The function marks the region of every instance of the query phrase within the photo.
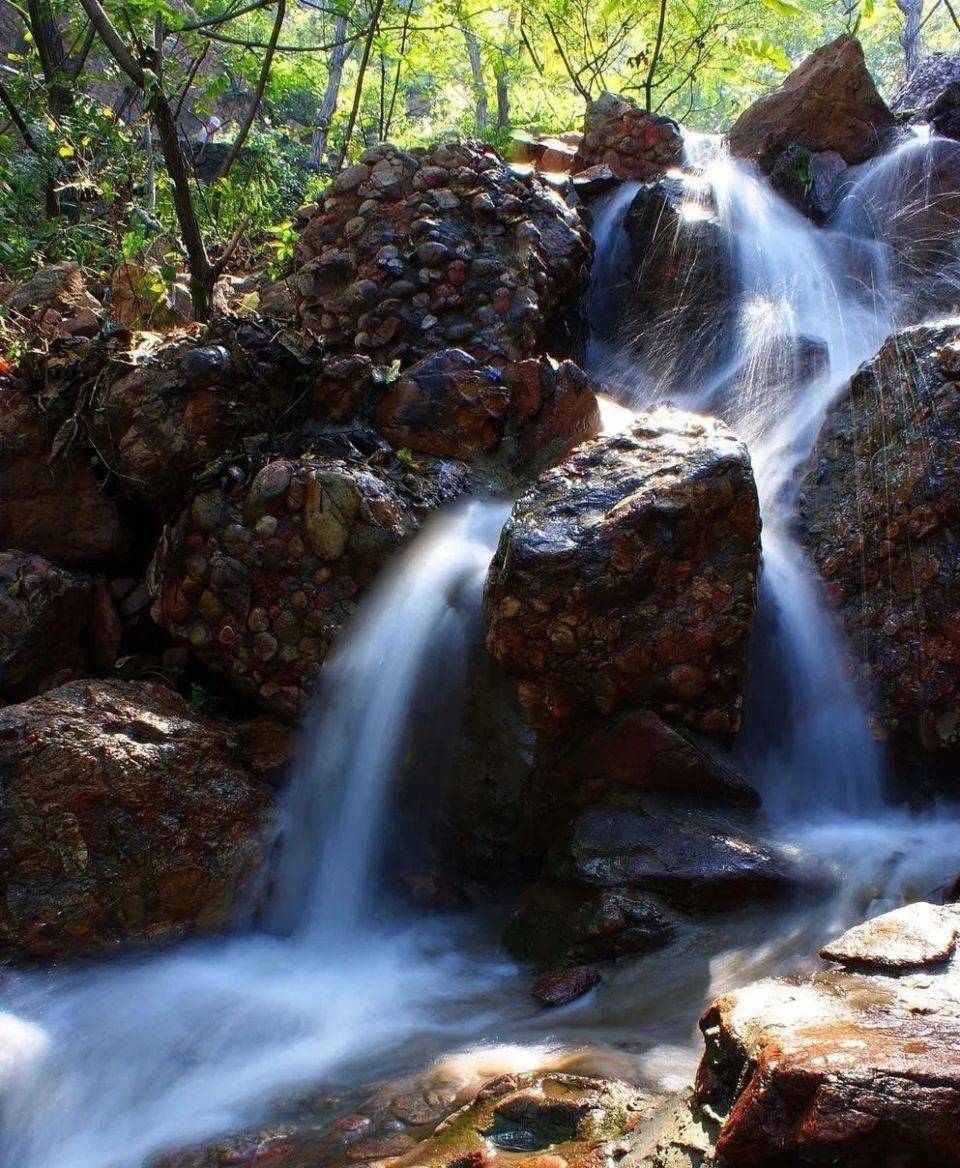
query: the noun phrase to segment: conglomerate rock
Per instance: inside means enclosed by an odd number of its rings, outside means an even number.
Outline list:
[[[430,352],[461,347],[485,365],[539,355],[556,330],[561,317],[573,315],[589,276],[591,243],[577,216],[540,178],[513,173],[489,147],[443,144],[416,156],[386,144],[371,149],[337,176],[309,216],[297,245],[295,274],[301,320],[334,353],[360,351],[385,368],[397,359],[405,365]]]
[[[695,1101],[724,1119],[712,1157],[720,1168],[774,1168],[781,1165],[843,1164],[846,1168],[922,1168],[960,1164],[956,1135],[960,1118],[960,974],[955,956],[949,965],[890,976],[872,970],[870,951],[859,949],[861,972],[827,971],[805,979],[770,979],[728,994],[713,1003],[700,1022],[707,1048],[696,1079]],[[876,929],[877,969],[885,969],[888,937]]]
[[[325,444],[326,453],[257,454],[220,459],[200,477],[183,513],[165,529],[148,578],[154,599],[154,618],[172,635],[184,638],[198,658],[270,709],[289,719],[304,713],[330,644],[387,558],[418,528],[418,514],[462,492],[468,475],[464,466],[427,460],[413,468],[375,444],[361,452],[346,438]]]
[[[652,708],[668,719],[716,735],[735,734],[740,724],[748,645],[756,601],[760,524],[756,491],[746,450],[722,423],[662,407],[640,416],[625,432],[584,444],[560,465],[544,473],[518,501],[504,530],[487,579],[485,602],[488,649],[520,682],[520,700],[529,722],[548,738],[583,717],[637,707]]]
[[[808,56],[777,88],[760,98],[742,114],[727,135],[732,155],[755,160],[765,172],[773,168],[782,150],[795,143],[813,152],[836,151],[847,164],[862,163],[878,153],[895,119],[880,96],[865,63],[861,44],[847,33]]]
[[[680,165],[683,155],[683,138],[678,125],[671,119],[642,110],[630,97],[605,92],[587,105],[583,134],[572,168],[577,173],[598,165],[607,166],[615,177],[647,182],[661,177],[669,169]]]
[[[892,102],[892,107],[897,113],[910,115],[912,121],[928,122],[937,133],[947,137],[960,138],[960,54],[934,53],[924,59]]]
[[[155,683],[78,681],[0,711],[0,862],[4,890],[0,903],[0,948],[17,956],[83,955],[125,944],[165,941],[226,928],[249,907],[265,868],[272,819],[269,794],[244,763],[232,729],[207,720],[177,694]]]
[[[17,551],[1,551],[0,556],[0,698],[18,700],[31,695],[39,684],[54,678],[60,671],[81,670],[89,666],[106,668],[113,664],[119,643],[119,621],[103,578],[95,580],[86,574],[67,571],[38,556]]]
[[[876,722],[887,736],[937,752],[956,749],[960,740],[960,554],[960,491],[957,473],[957,450],[960,437],[960,328],[955,324],[913,328],[895,335],[853,377],[847,391],[828,414],[808,464],[799,503],[801,524],[827,586],[828,599],[842,617],[850,646],[870,690]]]

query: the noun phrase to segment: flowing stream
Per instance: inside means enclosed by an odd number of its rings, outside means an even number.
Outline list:
[[[413,844],[397,827],[396,793],[408,778],[402,761],[423,696],[448,740],[455,734],[466,652],[478,634],[481,584],[509,505],[495,500],[469,503],[433,518],[362,605],[328,666],[298,771],[286,798],[287,827],[268,930],[182,947],[171,952],[5,976],[0,1021],[0,1164],[23,1168],[139,1168],[151,1154],[265,1122],[277,1097],[319,1081],[343,1085],[388,1076],[476,1046],[511,1044],[503,1055],[535,1065],[570,1047],[618,1053],[620,1073],[679,1087],[696,1060],[695,1020],[709,995],[774,971],[800,968],[824,938],[876,905],[925,895],[960,867],[958,823],[945,809],[924,819],[883,809],[883,772],[860,701],[844,670],[842,647],[792,528],[798,472],[830,403],[856,368],[903,318],[903,297],[877,209],[897,205],[899,174],[943,148],[934,140],[916,139],[862,170],[829,226],[815,229],[746,167],[722,156],[714,140],[690,139],[684,189],[691,225],[711,218],[728,253],[735,287],[723,323],[730,340],[711,371],[683,378],[687,350],[672,350],[670,382],[638,354],[616,290],[632,277],[622,222],[637,188],[625,183],[597,208],[590,370],[612,388],[611,425],[624,425],[634,410],[665,399],[724,417],[750,446],[762,502],[764,569],[742,761],[764,796],[770,833],[805,846],[845,874],[833,900],[756,908],[690,923],[670,949],[610,970],[598,992],[547,1016],[531,1005],[526,978],[498,950],[498,914],[411,918],[374,895],[383,866]],[[664,321],[668,346],[699,346],[702,336],[679,337],[675,321]],[[442,748],[429,756],[430,782],[442,784]]]

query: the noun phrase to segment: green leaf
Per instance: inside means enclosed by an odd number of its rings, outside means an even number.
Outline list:
[[[801,6],[792,0],[760,0],[764,7],[780,16],[787,17],[792,17],[804,14]]]

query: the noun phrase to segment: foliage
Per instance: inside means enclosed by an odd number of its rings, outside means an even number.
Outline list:
[[[208,250],[215,258],[239,235],[242,260],[280,270],[292,253],[292,209],[315,193],[333,167],[386,136],[409,148],[451,135],[477,135],[506,151],[514,128],[557,131],[580,128],[585,98],[609,89],[626,92],[697,129],[719,129],[816,46],[847,30],[858,33],[880,84],[890,94],[903,81],[902,16],[895,0],[506,0],[493,6],[481,0],[299,0],[288,5],[280,28],[278,0],[108,0],[105,9],[146,76],[137,92],[101,39],[94,38],[81,0],[34,0],[29,7],[50,13],[69,69],[52,78],[27,8],[18,35],[8,38],[4,84],[33,144],[27,145],[15,118],[0,129],[0,208],[6,224],[0,243],[0,270],[18,279],[48,260],[70,258],[106,275],[119,260],[144,252],[183,269],[182,225],[151,117],[151,96],[163,92],[177,115],[187,157],[231,141],[249,111],[254,119],[242,152],[225,177],[191,182],[191,201]],[[926,50],[954,47],[959,35],[943,0],[926,0],[922,37]],[[198,143],[203,125],[214,114],[222,124],[209,148]],[[277,52],[266,70],[264,61],[271,34],[277,38]]]

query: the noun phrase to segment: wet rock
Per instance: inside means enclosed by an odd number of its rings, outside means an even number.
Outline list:
[[[47,413],[30,397],[18,390],[0,388],[0,545],[33,552],[63,564],[84,564],[102,561],[118,553],[123,543],[118,507],[102,491],[88,461],[77,450],[50,456],[53,435]]]
[[[531,988],[532,996],[545,1007],[557,1007],[568,1004],[584,995],[597,986],[601,980],[601,972],[592,968],[580,966],[568,969],[555,970],[543,974],[535,980]]]
[[[640,187],[623,220],[635,272],[627,295],[629,307],[625,325],[628,342],[654,377],[676,386],[702,381],[723,361],[734,340],[734,321],[730,310],[735,296],[733,262],[729,235],[718,219],[709,189],[677,179],[665,179]]]
[[[180,503],[194,475],[245,437],[293,429],[307,414],[310,402],[312,364],[275,322],[257,318],[222,317],[203,329],[142,338],[130,351],[109,352],[104,373],[98,380],[91,430],[96,447],[103,452],[124,490],[138,499],[168,508]]]
[[[893,110],[915,122],[929,122],[938,134],[955,138],[960,137],[960,125],[957,120],[960,109],[960,54],[934,53],[924,59],[891,103]]]
[[[670,903],[691,913],[715,911],[788,895],[799,888],[814,886],[818,875],[806,867],[798,850],[786,846],[758,842],[741,829],[735,819],[712,819],[695,808],[658,807],[638,811],[628,807],[597,807],[580,814],[566,839],[555,848],[546,868],[553,877],[587,886],[614,889],[628,888],[663,897]]]
[[[577,302],[589,277],[590,243],[577,215],[536,176],[514,173],[490,149],[468,144],[443,144],[417,157],[386,143],[367,152],[362,161],[339,176],[308,219],[297,246],[295,273],[301,319],[334,355],[358,351],[386,369],[396,359],[406,365],[427,354],[454,347],[463,349],[482,364],[498,364],[539,354],[547,342],[570,346]]]
[[[0,552],[0,696],[10,701],[31,695],[42,681],[61,670],[82,669],[90,655],[89,639],[94,599],[94,585],[91,577],[61,569],[39,556],[15,551]]]
[[[860,42],[847,34],[814,52],[775,89],[758,100],[741,115],[727,136],[733,155],[754,160],[768,173],[774,167],[782,150],[795,143],[813,152],[834,151],[848,164],[862,163],[878,153],[895,119],[880,96],[866,66]]]
[[[790,143],[777,157],[769,176],[772,187],[797,209],[818,224],[824,223],[836,207],[839,196],[848,180],[848,167],[841,155],[833,150],[813,152],[796,143]]]
[[[578,717],[625,708],[651,708],[671,720],[716,735],[732,734],[739,728],[747,649],[755,605],[759,550],[759,519],[756,492],[746,451],[723,424],[664,407],[641,416],[625,433],[583,444],[561,465],[545,473],[518,501],[502,535],[487,580],[485,603],[488,649],[520,682],[520,700],[528,720],[546,738],[555,736]]]
[[[511,363],[504,371],[478,362],[460,349],[447,349],[422,360],[380,392],[374,421],[391,444],[442,457],[473,459],[500,454],[515,466],[528,468],[555,463],[580,442],[596,436],[600,428],[599,406],[589,380],[572,361],[557,363],[546,357]]]
[[[827,596],[846,628],[849,646],[870,696],[877,728],[889,738],[934,753],[956,750],[960,736],[960,628],[955,627],[960,603],[957,538],[960,510],[955,467],[960,415],[960,375],[954,371],[953,354],[958,334],[957,325],[923,326],[896,334],[853,376],[848,389],[827,416],[806,469],[799,506],[802,527],[826,586]]]
[[[427,461],[416,471],[375,445],[363,455],[346,440],[329,444],[330,453],[304,453],[294,445],[289,456],[264,454],[227,458],[211,466],[198,480],[181,516],[166,528],[147,578],[154,599],[153,618],[172,635],[184,639],[199,660],[284,719],[302,715],[332,641],[387,558],[417,529],[419,514],[460,493],[467,483],[464,467]]]
[[[264,872],[271,819],[269,795],[242,762],[231,729],[207,720],[177,694],[154,683],[78,681],[0,712],[0,846],[5,888],[0,914],[0,946],[10,954],[36,957],[89,954],[124,944],[162,942],[228,927],[249,908]]]
[[[894,970],[940,964],[948,960],[955,951],[960,930],[960,910],[955,906],[940,906],[919,902],[878,916],[852,928],[820,950],[820,957],[848,966],[865,966],[877,969]]]
[[[533,962],[537,967],[549,970],[560,964],[578,966],[586,962],[615,960],[642,955],[664,947],[673,940],[675,931],[673,922],[656,899],[629,888],[602,889],[547,878],[534,883],[526,889],[503,938],[508,950],[520,959]]]
[[[582,199],[590,200],[613,189],[620,181],[611,168],[603,164],[599,164],[577,172],[572,179],[575,194]]]
[[[712,1156],[719,1166],[813,1165],[828,1162],[863,1168],[893,1164],[913,1167],[960,1164],[955,1135],[960,1111],[960,998],[955,961],[941,970],[892,977],[848,972],[821,973],[803,980],[765,980],[721,998],[712,1005],[700,1022],[707,1048],[697,1076],[695,1099],[724,1121]]]
[[[647,182],[658,178],[682,162],[683,144],[680,128],[671,119],[642,110],[631,97],[605,92],[587,105],[583,137],[572,166],[574,174],[599,165],[607,166],[616,178]]]

